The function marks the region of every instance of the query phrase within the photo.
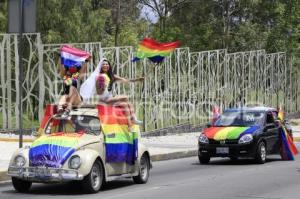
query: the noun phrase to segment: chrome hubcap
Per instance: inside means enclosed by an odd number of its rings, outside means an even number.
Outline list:
[[[143,157],[141,158],[140,169],[140,174],[142,178],[142,179],[146,179],[148,174],[148,165],[146,160],[145,157]]]
[[[264,145],[262,145],[261,148],[261,159],[264,160],[266,159],[266,149]]]
[[[98,188],[100,184],[100,179],[101,179],[99,167],[95,164],[92,169],[91,176],[92,185],[95,190],[98,189]]]

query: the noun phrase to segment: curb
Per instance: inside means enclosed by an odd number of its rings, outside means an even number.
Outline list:
[[[295,142],[300,142],[300,137],[294,137],[293,140]]]
[[[165,154],[161,154],[153,155],[150,157],[152,162],[159,161],[168,160],[172,159],[176,159],[189,157],[196,156],[198,154],[198,150],[194,149],[196,150],[192,150],[176,152]]]
[[[7,175],[7,171],[0,171],[0,184],[2,181],[6,181],[11,180],[11,177]]]
[[[19,138],[0,138],[0,141],[9,142],[19,142]],[[35,140],[33,139],[27,138],[29,139],[23,139],[23,142],[32,142]]]

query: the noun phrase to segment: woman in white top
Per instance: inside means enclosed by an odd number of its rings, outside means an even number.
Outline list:
[[[143,81],[144,77],[137,78],[133,79],[127,79],[114,74],[113,74],[111,65],[107,59],[102,59],[95,70],[91,75],[81,86],[80,94],[85,100],[90,98],[96,92],[101,102],[114,105],[123,107],[125,114],[127,115],[129,128],[131,128],[134,123],[137,124],[143,123],[137,119],[134,112],[133,105],[129,102],[127,95],[121,95],[113,96],[112,91],[113,83],[115,82],[128,83],[132,82]]]

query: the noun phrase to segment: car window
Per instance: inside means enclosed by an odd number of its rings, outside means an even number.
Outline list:
[[[97,117],[89,116],[76,116],[74,115],[69,118],[52,118],[48,123],[45,129],[46,129],[45,132],[46,134],[58,132],[71,133],[85,133],[97,135],[100,134],[100,122],[98,118]]]
[[[260,124],[261,121],[264,116],[264,113],[263,112],[253,111],[231,111],[227,112],[224,112],[218,120],[216,121],[215,126],[251,126]]]

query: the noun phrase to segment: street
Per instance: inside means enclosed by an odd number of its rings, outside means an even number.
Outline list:
[[[198,161],[197,157],[186,158],[166,161],[154,162],[148,183],[143,185],[136,185],[129,179],[110,182],[99,193],[90,195],[85,195],[81,192],[80,188],[73,184],[68,184],[60,185],[54,184],[50,185],[38,184],[34,184],[32,188],[28,194],[21,194],[16,192],[11,184],[4,184],[0,185],[0,199],[41,198],[71,198],[73,199],[85,197],[90,199],[95,198],[120,198],[124,199],[145,198],[166,198],[170,199],[197,198],[206,198],[204,199],[215,198],[229,199],[238,198],[242,199],[249,198],[278,198],[291,199],[298,198],[300,194],[300,165],[299,154],[294,161],[281,161],[279,156],[275,155],[268,157],[267,164],[259,165],[250,160],[240,160],[236,162],[232,162],[228,159],[217,158],[213,159],[209,165],[200,165]],[[300,145],[297,144],[298,150]]]

